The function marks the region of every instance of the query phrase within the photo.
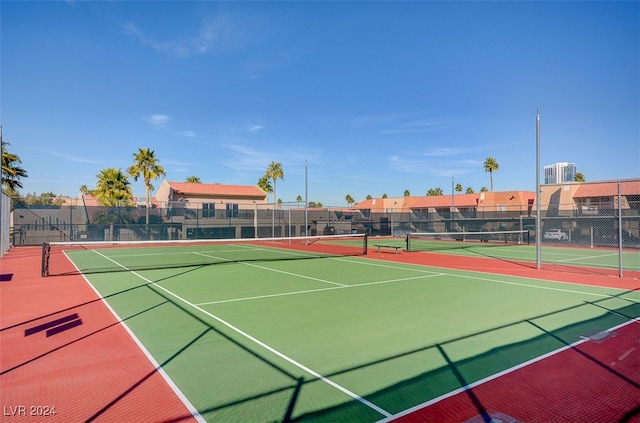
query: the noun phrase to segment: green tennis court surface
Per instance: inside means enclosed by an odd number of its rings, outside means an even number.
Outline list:
[[[220,262],[133,271],[126,270],[131,263],[142,269],[161,261],[166,247],[72,251],[67,253],[76,264],[105,260],[122,268],[120,272],[90,273],[85,275],[199,413],[206,421],[279,421],[283,420],[352,421],[378,421],[566,346],[583,338],[640,317],[640,293],[620,290],[399,264],[357,257],[327,256],[312,260],[277,260],[271,254],[267,260],[231,260],[230,255]],[[192,255],[222,257],[227,246],[182,246],[179,251],[186,261]],[[273,249],[272,254],[290,257],[291,249]],[[242,248],[269,248],[249,245]]]
[[[485,242],[478,242],[474,240],[465,241],[430,239],[422,239],[418,237],[410,241],[410,250],[414,252],[430,252],[468,256],[483,257],[513,261],[536,262],[536,248],[535,244],[524,241],[520,244],[515,239],[508,242],[493,241]],[[640,250],[632,248],[626,248],[620,253],[619,249],[590,248],[586,246],[567,246],[567,247],[543,244],[541,248],[541,262],[576,267],[588,267],[618,269],[620,265],[620,256],[622,256],[622,266],[624,270],[635,271],[640,271]],[[391,245],[406,246],[406,238],[397,238],[384,241],[385,244]],[[374,244],[380,242],[373,239],[369,242]]]

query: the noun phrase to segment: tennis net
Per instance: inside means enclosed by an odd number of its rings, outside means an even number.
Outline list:
[[[41,269],[43,277],[61,275],[100,273],[203,266],[239,262],[311,259],[324,257],[365,255],[367,251],[367,234],[348,234],[307,237],[193,240],[157,241],[108,241],[80,243],[76,242],[52,242],[43,244]]]
[[[406,251],[434,251],[461,248],[466,248],[472,245],[477,246],[482,245],[493,246],[509,244],[513,245],[530,244],[529,230],[512,230],[508,231],[463,232],[422,233],[411,233],[407,234],[406,243]]]

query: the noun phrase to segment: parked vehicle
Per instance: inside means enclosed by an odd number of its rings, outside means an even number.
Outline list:
[[[546,231],[545,231],[543,235],[543,238],[547,240],[568,240],[568,234],[559,229],[550,229]]]

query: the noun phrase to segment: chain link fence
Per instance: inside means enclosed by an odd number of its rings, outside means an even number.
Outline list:
[[[231,207],[224,205],[217,209],[196,204],[189,207],[179,204],[174,207],[150,209],[148,225],[145,207],[27,206],[17,201],[14,206],[10,242],[14,245],[40,245],[45,242],[66,241],[110,241],[246,238],[366,233],[372,236],[404,237],[408,232],[454,232],[530,230],[530,241],[535,242],[536,210],[531,205],[512,207],[498,206],[461,209],[451,208],[412,210],[362,210],[340,207],[310,208],[306,210],[298,204],[280,204],[275,207],[267,205],[241,204]],[[640,190],[614,182],[607,195],[598,192],[603,184],[571,186],[571,191],[560,187],[541,202],[548,205],[541,210],[541,246],[555,245],[587,247],[618,248],[637,252],[640,247]]]

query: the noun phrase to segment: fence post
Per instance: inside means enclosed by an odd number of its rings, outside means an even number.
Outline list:
[[[619,257],[619,277],[623,278],[623,251],[622,228],[622,202],[621,187],[621,183],[618,179],[617,183],[618,207],[618,235]]]

